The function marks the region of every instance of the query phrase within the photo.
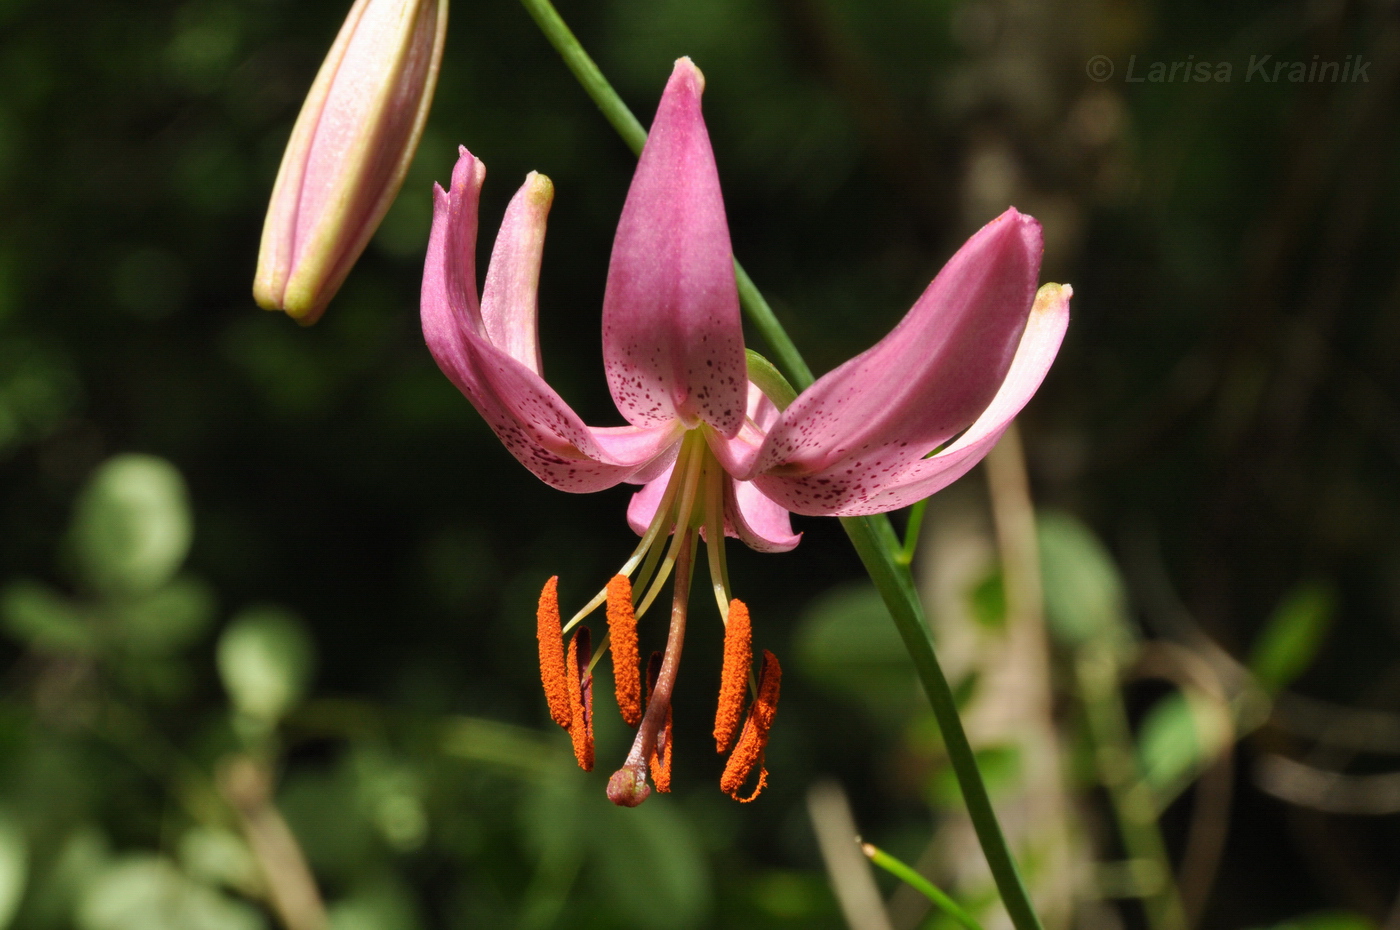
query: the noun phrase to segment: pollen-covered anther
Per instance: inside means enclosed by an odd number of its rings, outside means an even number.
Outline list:
[[[570,729],[572,720],[565,662],[557,589],[558,576],[554,576],[547,581],[540,595],[537,612],[537,632],[541,678],[551,718],[563,728]]]
[[[588,669],[591,653],[591,638],[588,628],[581,626],[570,641],[566,662],[568,698],[571,720],[569,730],[575,755],[579,765],[585,771],[591,771],[594,764],[594,747],[592,709],[592,676]]]
[[[606,615],[609,629],[616,700],[623,719],[629,726],[637,727],[642,719],[642,712],[638,646],[635,612],[633,608],[631,583],[626,575],[617,574],[607,584]]]
[[[748,609],[742,601],[734,598],[730,603],[725,635],[720,689],[714,728],[717,752],[722,753],[730,748],[738,731],[743,709],[743,701],[752,659],[751,621]]]
[[[781,670],[776,657],[765,649],[757,696],[751,704],[743,731],[721,777],[720,788],[740,803],[747,803],[755,799],[766,785],[767,773],[761,762],[776,709],[780,690]],[[742,798],[738,793],[757,764],[760,770],[758,781],[752,794]]]
[[[672,708],[668,706],[665,726],[659,735],[649,758],[649,770],[656,790],[661,793],[669,793],[671,789],[671,782],[673,723]],[[659,676],[663,658],[661,652],[653,652],[648,662],[647,675],[647,701],[650,702],[653,689]]]

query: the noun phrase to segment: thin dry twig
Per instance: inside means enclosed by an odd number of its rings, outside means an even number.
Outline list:
[[[861,849],[857,831],[844,790],[833,781],[821,781],[811,787],[807,794],[808,810],[830,880],[846,921],[851,930],[893,930],[868,861]]]
[[[1262,791],[1295,805],[1327,813],[1378,816],[1400,812],[1400,771],[1371,775],[1350,775],[1323,770],[1280,755],[1269,755],[1260,759],[1255,770],[1255,782]]]
[[[1072,913],[1074,874],[1068,811],[1059,760],[1062,756],[1051,704],[1051,672],[1034,505],[1018,426],[1014,421],[985,460],[989,494],[1006,594],[1008,622],[1008,648],[1021,656],[1020,668],[1038,681],[1027,691],[1039,699],[1028,709],[1033,715],[1027,722],[1027,738],[1035,744],[1028,755],[1028,782],[1034,786],[1028,794],[1050,864],[1037,889],[1043,913],[1064,919]]]
[[[219,789],[238,816],[240,826],[251,850],[263,873],[271,905],[286,930],[326,930],[327,915],[316,883],[300,847],[282,815],[273,803],[271,777],[265,766],[246,756],[240,756],[225,762],[218,774]]]

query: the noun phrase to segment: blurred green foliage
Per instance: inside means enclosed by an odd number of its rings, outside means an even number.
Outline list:
[[[1274,612],[1253,645],[1248,664],[1257,682],[1268,692],[1277,692],[1287,686],[1311,665],[1335,613],[1335,596],[1328,586],[1316,583],[1306,583],[1291,591]]]

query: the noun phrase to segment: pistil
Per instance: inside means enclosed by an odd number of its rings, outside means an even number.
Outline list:
[[[670,628],[660,670],[640,727],[624,765],[610,777],[607,792],[609,799],[620,806],[634,807],[642,803],[651,792],[646,780],[649,759],[656,747],[659,734],[668,722],[672,697],[684,640],[694,554],[697,541],[695,534],[678,523],[677,534],[680,543],[675,565],[675,579]]]

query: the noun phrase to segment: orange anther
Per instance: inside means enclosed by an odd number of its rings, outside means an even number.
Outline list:
[[[765,649],[757,699],[751,703],[743,731],[735,748],[728,761],[720,782],[721,789],[738,801],[746,803],[755,799],[766,784],[767,774],[761,763],[769,732],[775,713],[780,690],[781,670],[775,656]],[[760,768],[758,783],[750,797],[740,797],[738,792],[756,765]]]
[[[717,752],[723,753],[730,747],[739,728],[748,676],[752,660],[752,637],[749,611],[742,601],[735,599],[731,601],[726,627],[720,689],[714,729]]]
[[[591,771],[594,763],[594,745],[592,719],[592,676],[588,671],[591,654],[589,629],[581,626],[569,642],[566,670],[568,699],[571,715],[569,730],[575,755],[579,765],[584,771]]]
[[[633,607],[631,582],[625,575],[617,574],[607,584],[606,615],[609,629],[616,700],[624,721],[634,728],[642,721],[642,712],[638,644],[635,613]]]
[[[672,708],[668,706],[665,727],[659,735],[649,759],[649,770],[657,791],[663,793],[670,793],[671,776],[673,723]],[[648,703],[659,675],[662,663],[662,654],[654,651],[649,660],[647,671],[647,689],[646,694]]]
[[[539,597],[537,613],[537,632],[541,678],[551,718],[560,726],[569,729],[572,720],[570,706],[561,629],[561,622],[557,592],[558,577],[554,576],[547,581]]]

